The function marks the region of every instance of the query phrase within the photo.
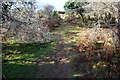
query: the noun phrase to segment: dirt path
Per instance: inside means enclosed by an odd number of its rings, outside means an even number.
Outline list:
[[[38,61],[38,66],[37,64],[38,68],[38,72],[36,77],[38,78],[42,77],[43,78],[69,78],[70,76],[70,62],[69,64],[70,60],[70,57],[68,55],[69,51],[65,48],[70,47],[66,44],[65,43],[66,40],[61,33],[61,31],[65,30],[63,28],[65,27],[63,27],[59,29],[56,34],[58,40],[57,42],[56,49],[53,51],[49,53],[52,54],[49,59],[45,60],[49,63],[47,63],[43,65],[41,65],[41,61]],[[64,26],[65,26],[65,24],[61,25]]]
[[[53,74],[48,75],[53,78],[57,78],[55,77],[60,78],[64,78],[69,77],[70,73],[70,66],[69,61],[70,63],[70,57],[68,55],[69,51],[65,48],[70,47],[66,44],[65,43],[66,40],[61,33],[62,30],[63,32],[64,28],[65,27],[63,27],[60,29],[59,30],[57,33],[57,35],[59,39],[58,38],[57,48],[58,50],[54,53],[56,57],[56,60],[57,58],[55,65],[56,63],[56,68],[54,68],[52,73],[55,73]],[[62,26],[66,26],[64,24]]]

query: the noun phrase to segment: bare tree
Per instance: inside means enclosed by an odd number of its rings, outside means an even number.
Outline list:
[[[13,4],[9,6],[8,4],[10,4],[10,2],[1,2],[6,6],[2,6],[2,13],[3,19],[6,19],[6,22],[3,23],[2,30],[3,28],[8,29],[6,33],[3,35],[7,35],[9,38],[10,36],[8,35],[12,35],[11,37],[13,37],[15,41],[17,39],[21,41],[42,41],[51,40],[51,37],[48,30],[45,30],[48,28],[48,24],[44,25],[46,23],[41,22],[43,21],[38,18],[38,14],[35,11],[35,2],[27,2],[21,1],[19,2],[13,2]],[[50,9],[49,13],[51,11]],[[9,8],[11,9],[8,9]],[[8,12],[5,12],[6,11]]]
[[[47,4],[49,5],[45,5],[43,9],[44,14],[49,18],[52,18],[52,13],[55,8],[54,7],[54,6]]]
[[[119,33],[118,32],[119,38],[120,41],[120,3],[119,1],[117,5],[118,9],[118,31]]]

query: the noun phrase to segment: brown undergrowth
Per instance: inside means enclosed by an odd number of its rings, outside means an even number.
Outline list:
[[[83,77],[97,77],[112,78],[110,77],[115,78],[119,77],[120,73],[119,72],[120,70],[119,65],[120,67],[119,62],[120,54],[119,56],[120,50],[118,47],[119,46],[118,42],[118,38],[114,32],[112,30],[103,28],[83,28],[83,30],[78,34],[77,35],[78,37],[76,46],[73,46],[73,51],[77,52],[78,54],[73,60],[75,63],[76,68],[77,72],[81,72],[81,70],[85,70],[83,72],[85,73]],[[81,65],[82,67],[83,65],[87,67],[84,67],[84,69],[81,69]],[[83,63],[84,64],[79,64],[79,63]]]

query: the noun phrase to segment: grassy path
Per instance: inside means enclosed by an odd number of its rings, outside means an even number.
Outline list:
[[[55,39],[53,42],[43,43],[17,43],[7,42],[2,44],[2,58],[3,66],[2,68],[3,72],[3,76],[9,78],[70,78],[83,77],[87,78],[94,77],[102,77],[107,76],[104,74],[107,74],[111,71],[106,72],[107,68],[110,69],[106,66],[110,63],[106,62],[102,61],[104,60],[98,61],[96,58],[96,56],[93,56],[92,53],[86,52],[80,52],[78,47],[76,43],[78,38],[76,34],[81,32],[85,30],[87,28],[80,27],[64,22],[61,26],[56,28],[55,30],[50,33],[54,35],[55,35]],[[110,76],[112,76],[111,73]]]
[[[43,77],[44,78],[73,78],[80,77],[85,78],[100,77],[105,76],[105,70],[107,70],[106,63],[107,65],[107,62],[101,61],[97,61],[95,56],[91,57],[93,56],[89,57],[87,54],[87,52],[78,52],[73,48],[77,46],[76,42],[78,38],[77,38],[76,34],[85,29],[86,28],[84,28],[69,24],[70,23],[63,23],[62,25],[52,32],[52,33],[56,35],[57,39],[55,40],[57,40],[55,44],[56,44],[54,49],[50,52],[49,53],[49,60],[48,58],[47,63],[45,63],[41,66],[40,60],[39,62],[37,66],[38,66],[39,69],[37,73],[36,74],[37,76],[35,77],[39,78]],[[97,75],[98,73],[99,75],[99,76]],[[41,75],[42,73],[42,77]]]
[[[70,76],[70,62],[69,64],[70,60],[70,56],[67,54],[69,54],[69,50],[67,48],[69,47],[68,44],[65,44],[66,40],[63,35],[62,32],[63,30],[64,32],[64,27],[67,27],[63,24],[59,30],[58,30],[56,34],[58,37],[56,38],[59,38],[57,44],[56,50],[53,52],[54,54],[53,58],[55,58],[55,65],[56,63],[55,68],[52,68],[54,69],[50,72],[54,74],[51,74],[47,77],[58,78],[66,78]]]
[[[50,54],[47,60],[44,64],[41,64],[40,60],[38,64],[39,65],[37,65],[39,69],[37,73],[36,72],[36,77],[39,78],[41,77],[46,78],[68,78],[81,77],[85,77],[83,76],[87,74],[86,70],[88,66],[89,65],[83,62],[84,56],[83,56],[77,54],[81,54],[80,53],[73,51],[73,46],[76,45],[76,41],[77,39],[76,34],[80,32],[80,27],[73,25],[72,25],[68,23],[63,23],[62,25],[52,32],[55,36],[56,34],[56,44],[54,49],[50,52],[48,53]],[[77,68],[77,67],[80,63],[81,67],[79,72],[75,71]],[[82,62],[77,62],[80,61]],[[78,65],[76,65],[77,63]],[[42,77],[41,75],[42,73]]]
[[[71,64],[75,64],[74,57],[76,57],[78,53],[72,51],[72,45],[73,47],[76,43],[76,38],[77,40],[76,34],[79,33],[80,29],[80,27],[75,26],[71,26],[73,25],[67,23],[63,23],[60,27],[56,28],[55,30],[51,32],[51,34],[55,35],[55,39],[53,42],[45,44],[40,44],[22,43],[3,43],[3,63],[3,75],[4,73],[5,77],[12,78],[69,78],[76,77],[76,74],[78,73],[74,73],[73,69],[76,68],[76,67]]]
[[[56,44],[56,48],[48,54],[50,54],[49,58],[50,57],[48,61],[51,60],[51,62],[48,62],[46,66],[42,67],[41,66],[40,64],[42,63],[38,63],[38,66],[39,70],[36,77],[38,78],[42,76],[40,76],[41,74],[42,73],[43,75],[47,75],[43,77],[52,78],[66,78],[70,77],[70,62],[69,64],[70,60],[70,56],[68,55],[69,51],[67,48],[69,47],[68,44],[64,43],[66,42],[66,40],[63,35],[62,32],[65,32],[64,29],[65,31],[64,27],[67,27],[63,24],[57,31],[56,29],[54,34],[56,35],[57,39]],[[45,71],[43,72],[41,71]]]

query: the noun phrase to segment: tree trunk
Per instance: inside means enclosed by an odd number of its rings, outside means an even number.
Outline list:
[[[120,2],[118,2],[118,27],[117,25],[118,31],[119,43],[120,45]]]

